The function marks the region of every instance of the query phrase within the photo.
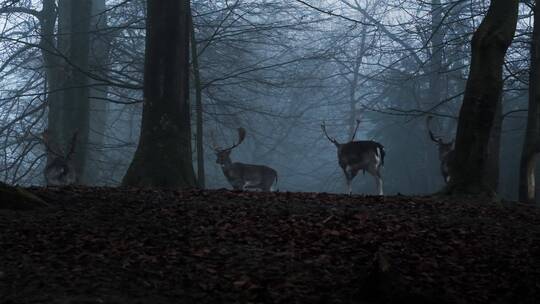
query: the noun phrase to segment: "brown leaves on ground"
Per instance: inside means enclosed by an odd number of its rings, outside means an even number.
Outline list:
[[[524,206],[503,206],[473,201],[455,201],[426,197],[370,197],[304,193],[266,193],[219,191],[166,191],[133,189],[63,188],[65,189],[30,189],[50,204],[49,208],[23,212],[0,210],[0,303],[371,303],[536,303],[540,297],[540,215],[536,208]]]

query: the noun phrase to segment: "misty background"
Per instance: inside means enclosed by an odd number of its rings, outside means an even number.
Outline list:
[[[470,39],[489,6],[489,1],[450,1],[338,0],[320,1],[264,0],[208,1],[191,2],[202,93],[206,188],[230,187],[215,160],[211,137],[222,147],[233,144],[237,137],[236,128],[243,127],[247,132],[246,140],[231,153],[232,161],[268,165],[278,171],[280,191],[346,192],[345,179],[337,163],[336,147],[323,136],[320,125],[325,120],[329,134],[341,142],[350,140],[357,118],[361,121],[356,139],[374,139],[385,146],[386,158],[383,173],[386,194],[428,194],[439,190],[445,185],[440,173],[437,146],[429,139],[425,117],[432,115],[433,132],[447,140],[453,139],[470,61]],[[47,27],[47,19],[43,13],[45,0],[0,1],[0,180],[11,184],[43,185],[46,152],[39,135],[46,129],[51,118],[46,100],[52,94],[67,92],[64,102],[74,104],[79,97],[76,83],[51,89],[47,84],[48,59],[63,58],[62,40],[70,39],[70,47],[76,46],[77,32],[62,27],[62,4],[68,7],[67,0],[57,0],[59,24]],[[88,87],[89,136],[83,185],[118,186],[131,161],[138,141],[142,109],[142,88],[145,42],[145,0],[91,0],[88,62],[80,72],[90,79]],[[517,199],[519,161],[526,122],[529,52],[529,42],[532,26],[529,8],[523,3],[515,39],[506,58],[502,119],[499,194],[506,199]],[[358,174],[353,183],[353,193],[375,194],[375,181],[369,174]],[[196,147],[195,81],[193,81],[192,115],[193,147]],[[197,154],[193,148],[193,167],[197,168]]]

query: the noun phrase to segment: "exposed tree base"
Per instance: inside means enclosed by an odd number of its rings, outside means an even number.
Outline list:
[[[0,182],[0,209],[17,210],[28,210],[37,208],[48,207],[47,203],[38,197],[26,190],[18,187],[13,187],[6,184]]]

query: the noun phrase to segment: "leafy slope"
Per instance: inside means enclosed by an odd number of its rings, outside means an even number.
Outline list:
[[[0,210],[0,303],[360,303],[539,303],[540,295],[540,215],[537,209],[525,206],[501,206],[473,201],[458,201],[429,197],[370,197],[304,193],[248,193],[224,191],[166,191],[130,189],[67,188],[63,189],[31,189],[53,207],[23,212]]]

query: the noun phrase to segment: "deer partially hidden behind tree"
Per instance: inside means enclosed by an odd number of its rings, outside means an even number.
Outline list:
[[[449,182],[451,178],[450,173],[450,165],[454,156],[454,140],[448,141],[450,142],[446,142],[439,136],[435,136],[432,131],[430,125],[431,119],[432,121],[432,116],[428,116],[426,120],[426,124],[430,139],[436,143],[438,147],[439,156],[440,164],[440,170],[445,183]]]
[[[237,143],[228,148],[222,149],[216,146],[213,136],[212,139],[213,148],[217,157],[216,163],[221,165],[222,170],[227,180],[235,190],[258,189],[262,191],[271,191],[274,183],[277,185],[278,178],[275,170],[269,167],[262,165],[245,164],[238,162],[232,162],[230,156],[231,151],[243,142],[245,138],[246,132],[244,128],[238,128],[238,134],[239,138]]]
[[[361,121],[357,120],[355,129],[349,142],[345,143],[339,143],[335,138],[331,137],[327,134],[325,122],[322,123],[321,127],[324,134],[337,148],[337,152],[339,165],[342,169],[345,175],[349,194],[352,194],[352,188],[351,183],[360,170],[366,171],[372,175],[375,179],[378,195],[383,195],[383,182],[381,173],[381,169],[384,165],[385,151],[383,145],[377,142],[371,140],[363,141],[353,141]]]
[[[46,148],[48,161],[44,173],[47,186],[62,186],[74,184],[77,180],[77,176],[73,162],[73,158],[78,132],[74,133],[68,146],[66,151],[58,147],[58,144],[51,141],[48,135],[48,131],[46,129],[42,134],[42,139]]]

